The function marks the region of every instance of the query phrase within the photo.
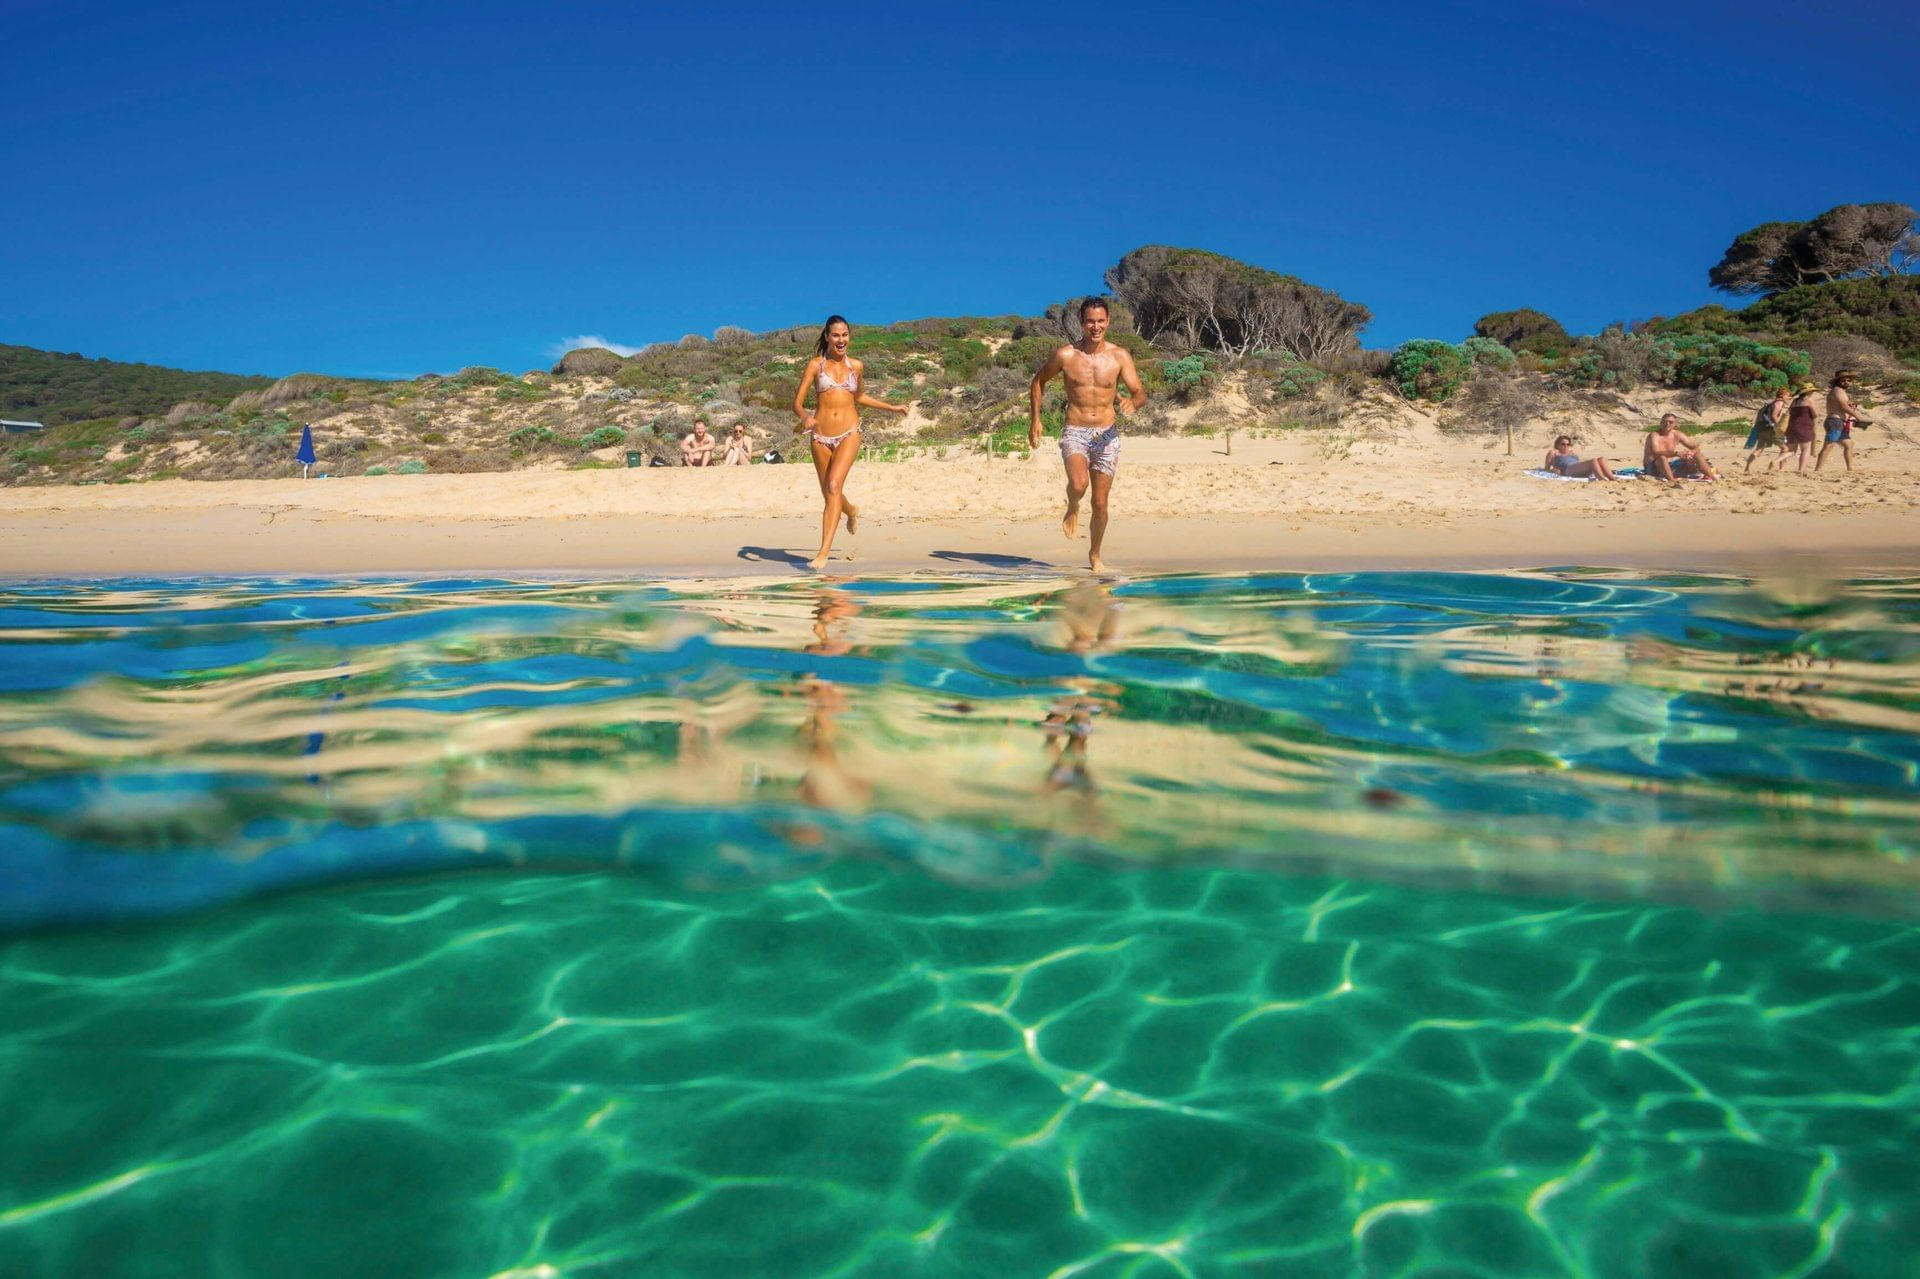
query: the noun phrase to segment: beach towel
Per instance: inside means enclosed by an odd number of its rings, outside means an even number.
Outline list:
[[[1541,468],[1527,469],[1525,474],[1532,478],[1555,481],[1587,483],[1596,481],[1596,477],[1583,476],[1579,477],[1565,475],[1558,472]]]

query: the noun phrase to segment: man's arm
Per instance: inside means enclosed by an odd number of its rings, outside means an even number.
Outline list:
[[[1037,448],[1042,435],[1041,406],[1046,383],[1063,372],[1064,366],[1062,357],[1066,347],[1058,347],[1031,380],[1029,391],[1030,405],[1030,447]]]
[[[1116,397],[1116,407],[1122,407],[1125,413],[1129,416],[1143,408],[1146,402],[1146,393],[1138,374],[1132,355],[1124,348],[1119,348],[1121,359],[1121,379],[1130,395],[1124,402]]]

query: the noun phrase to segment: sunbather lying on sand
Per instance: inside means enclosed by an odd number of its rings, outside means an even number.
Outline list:
[[[1568,478],[1589,478],[1612,481],[1620,478],[1611,468],[1606,459],[1598,458],[1583,461],[1572,450],[1572,441],[1570,437],[1563,435],[1556,438],[1546,457],[1544,469]]]

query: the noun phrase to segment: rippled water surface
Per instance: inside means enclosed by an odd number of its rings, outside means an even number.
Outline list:
[[[1885,1276],[1920,1272],[1920,580],[1767,583],[1571,573],[1164,577],[1104,585],[1011,575],[768,584],[454,581],[15,584],[0,596],[0,1275],[1360,1275]]]

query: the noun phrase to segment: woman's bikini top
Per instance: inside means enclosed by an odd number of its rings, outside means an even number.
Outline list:
[[[858,379],[849,362],[847,378],[844,383],[831,377],[827,370],[827,360],[823,356],[816,380],[816,390],[823,391],[830,389],[844,391],[850,394],[857,394]]]

